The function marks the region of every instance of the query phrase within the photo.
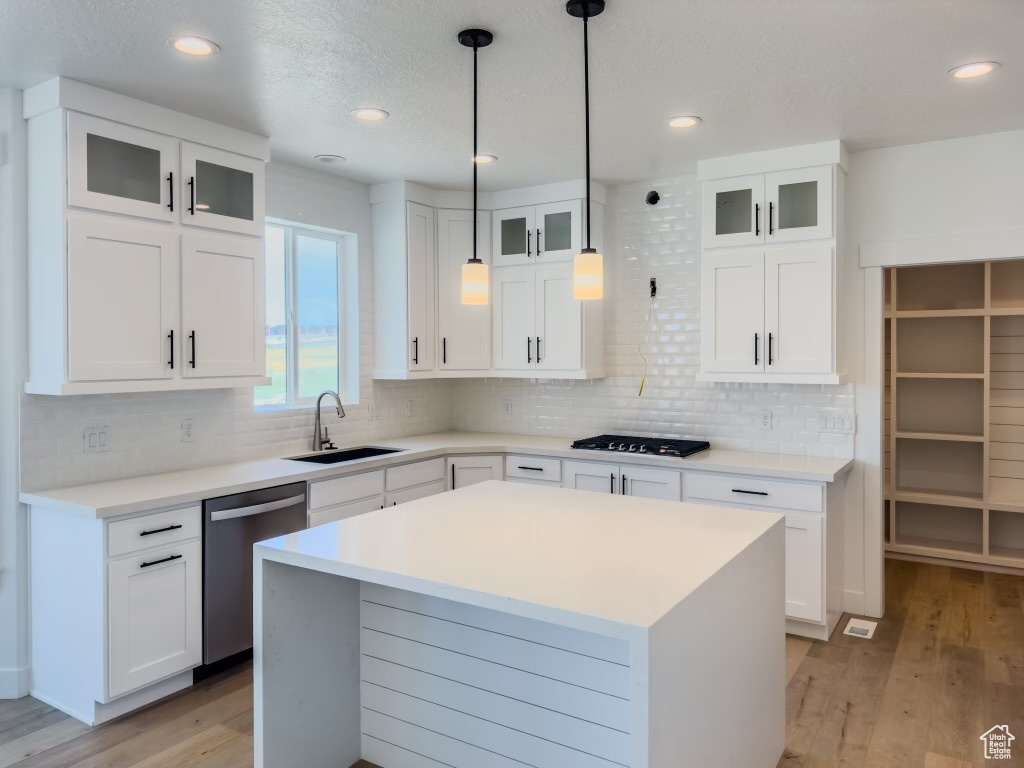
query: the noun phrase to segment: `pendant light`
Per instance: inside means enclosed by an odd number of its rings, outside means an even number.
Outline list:
[[[459,33],[458,40],[462,45],[473,49],[473,216],[473,248],[472,257],[462,267],[461,303],[465,305],[487,305],[489,293],[488,267],[478,256],[478,178],[479,155],[477,146],[478,134],[478,72],[477,59],[478,49],[489,46],[493,40],[493,35],[488,31],[480,29],[467,29]]]
[[[589,56],[588,23],[589,19],[601,14],[605,8],[605,0],[567,0],[566,11],[574,18],[583,18],[585,115],[586,191],[586,246],[574,257],[573,280],[573,298],[581,300],[603,299],[603,256],[591,247],[590,154]]]

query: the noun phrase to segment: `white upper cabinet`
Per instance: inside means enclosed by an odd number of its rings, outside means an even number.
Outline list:
[[[536,280],[536,320],[534,357],[538,370],[572,370],[582,368],[583,344],[583,315],[581,302],[573,298],[572,264],[554,263],[535,266]]]
[[[182,364],[178,350],[178,235],[172,228],[156,223],[127,223],[93,215],[77,214],[68,219],[68,369],[70,379],[76,381],[104,381],[124,379],[170,379]]]
[[[527,370],[535,365],[534,346],[534,332],[536,328],[536,281],[535,270],[530,266],[494,269],[492,279],[492,296],[494,325],[493,348],[493,365],[496,370]]]
[[[407,215],[408,259],[408,307],[409,315],[408,332],[410,339],[408,345],[408,367],[410,371],[429,371],[434,368],[435,338],[434,309],[434,290],[436,265],[435,224],[435,211],[425,206],[409,202]]]
[[[702,161],[698,165],[698,178],[702,181],[701,334],[701,370],[698,378],[703,381],[840,384],[844,377],[838,300],[843,259],[842,217],[846,154],[839,141]]]
[[[491,364],[491,337],[490,308],[486,305],[462,305],[462,267],[473,254],[473,215],[471,211],[459,210],[438,210],[437,216],[438,286],[438,365],[440,370],[461,371],[488,370]],[[479,258],[486,263],[490,262],[490,216],[484,211],[477,216],[477,251]]]
[[[184,142],[181,149],[182,203],[179,207],[181,222],[188,225],[253,235],[263,235],[265,212],[265,165],[263,161],[226,151]]]
[[[264,249],[260,240],[193,233],[183,235],[181,283],[183,375],[190,378],[256,376],[265,372],[265,354]]]
[[[67,183],[67,201],[69,206],[85,208],[170,222],[176,220],[176,174],[179,158],[179,142],[172,137],[88,115],[72,112],[68,114],[67,136],[68,144]]]
[[[269,140],[58,77],[26,91],[24,102],[28,136],[29,376],[24,389],[31,394],[69,395],[268,385],[265,374],[263,237],[265,185],[264,164],[269,155]],[[220,230],[221,234],[208,236],[196,227]]]
[[[494,211],[494,239],[493,260],[494,266],[508,266],[568,260],[582,248],[583,221],[581,200],[559,202]]]

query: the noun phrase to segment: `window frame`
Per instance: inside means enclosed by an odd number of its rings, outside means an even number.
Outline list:
[[[338,322],[337,327],[338,393],[345,405],[354,404],[351,398],[348,356],[346,352],[346,343],[349,337],[346,326],[351,314],[348,310],[348,288],[355,275],[350,276],[349,248],[353,245],[349,241],[353,236],[343,232],[266,217],[265,227],[284,230],[285,297],[286,375],[284,403],[261,403],[255,399],[258,388],[254,389],[254,410],[259,411],[306,409],[315,407],[316,396],[299,398],[299,330],[297,311],[298,296],[297,261],[297,238],[304,236],[334,242],[337,255],[337,272]]]

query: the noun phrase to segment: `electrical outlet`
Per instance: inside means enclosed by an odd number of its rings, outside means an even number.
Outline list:
[[[506,400],[504,403],[504,413],[507,415],[512,415],[513,411],[513,406],[511,401]]]
[[[91,453],[106,452],[110,450],[109,435],[109,427],[104,426],[100,427],[90,427],[85,429],[83,434],[84,446],[85,453]]]
[[[181,442],[192,442],[194,433],[192,418],[184,418],[181,423]]]
[[[380,419],[381,413],[380,404],[376,401],[371,401],[369,405],[369,421],[375,421]]]
[[[410,399],[406,401],[405,414],[406,418],[412,418],[415,414],[415,401]]]
[[[757,420],[757,427],[761,430],[772,430],[772,412],[769,410],[765,410],[758,413]]]

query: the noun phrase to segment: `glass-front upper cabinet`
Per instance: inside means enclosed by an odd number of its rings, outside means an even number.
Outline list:
[[[536,236],[535,215],[536,211],[534,206],[522,207],[495,211],[493,215],[493,266],[507,266],[532,263],[536,255]]]
[[[265,165],[263,161],[199,145],[182,143],[182,185],[181,222],[190,225],[246,234],[259,235],[263,234],[265,201]]]
[[[535,225],[537,229],[537,256],[541,262],[572,259],[575,254],[579,252],[582,246],[582,220],[581,215],[582,207],[580,199],[563,202],[553,203],[536,206]]]
[[[165,221],[174,221],[177,215],[178,202],[176,198],[178,155],[179,142],[174,138],[80,113],[68,112],[68,205]]]
[[[762,243],[764,239],[764,229],[766,220],[764,202],[765,176],[758,175],[707,181],[703,183],[702,226],[704,248],[739,246]]]
[[[832,238],[832,168],[827,166],[771,173],[765,176],[765,193],[768,203],[768,223],[765,242],[788,242],[801,240]]]

